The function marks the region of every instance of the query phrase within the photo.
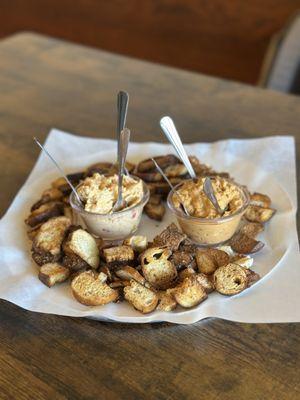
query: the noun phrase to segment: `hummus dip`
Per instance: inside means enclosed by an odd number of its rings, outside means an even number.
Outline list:
[[[96,172],[92,177],[86,178],[78,188],[79,195],[84,204],[84,209],[89,212],[101,214],[107,214],[112,213],[112,210],[117,200],[118,194],[118,175],[108,176],[102,175]],[[122,192],[123,199],[126,201],[127,205],[125,209],[133,206],[137,204],[142,200],[144,193],[143,188],[143,184],[141,180],[136,180],[128,176],[124,175],[123,179]]]

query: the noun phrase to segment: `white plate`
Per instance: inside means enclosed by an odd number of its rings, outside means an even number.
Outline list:
[[[37,266],[31,261],[29,253],[29,242],[26,237],[26,230],[23,222],[29,211],[30,205],[39,198],[39,194],[58,176],[56,172],[48,162],[42,156],[29,179],[23,187],[0,225],[0,234],[7,232],[6,240],[1,240],[5,247],[1,264],[5,266],[5,273],[0,282],[0,296],[29,310],[64,315],[91,317],[100,320],[108,320],[135,323],[166,321],[178,323],[190,323],[209,316],[222,316],[225,309],[224,318],[228,313],[228,306],[235,312],[233,319],[239,319],[238,315],[247,305],[248,299],[252,301],[254,293],[258,290],[264,279],[280,262],[286,255],[290,247],[289,220],[294,218],[295,210],[289,195],[272,174],[268,173],[250,159],[242,159],[235,154],[222,151],[221,158],[216,145],[200,144],[186,146],[190,153],[196,155],[204,162],[211,164],[216,170],[229,172],[239,183],[246,184],[251,191],[260,191],[269,195],[273,200],[272,206],[278,210],[275,216],[266,227],[265,232],[258,238],[264,242],[265,246],[261,252],[254,256],[254,270],[260,274],[263,279],[246,291],[234,297],[225,297],[217,293],[210,294],[207,300],[195,308],[186,310],[180,307],[169,313],[157,311],[147,315],[141,314],[125,302],[96,307],[85,307],[73,299],[68,282],[49,289],[37,279]],[[110,161],[115,159],[115,144],[111,141],[105,141],[101,151],[90,153],[90,146],[80,147],[82,152],[80,157],[74,156],[63,157],[64,151],[55,153],[68,172],[75,172],[97,161]],[[138,144],[130,143],[128,160],[135,162],[151,156],[165,154],[170,151],[170,146],[155,143],[145,144]],[[168,211],[162,223],[155,222],[144,216],[138,233],[146,235],[150,240],[173,220],[171,215]]]

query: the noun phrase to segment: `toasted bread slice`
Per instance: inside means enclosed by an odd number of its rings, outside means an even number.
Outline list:
[[[86,178],[87,177],[90,177],[94,175],[96,173],[102,174],[106,174],[110,173],[113,167],[113,164],[109,162],[101,162],[93,164],[92,165],[88,167],[85,173]]]
[[[166,198],[170,190],[168,183],[164,182],[150,182],[152,183],[147,183],[147,185],[149,189],[151,195],[154,194],[160,195],[162,198]]]
[[[177,272],[176,268],[173,263],[168,260],[171,254],[171,253],[167,248],[154,247],[148,249],[141,255],[141,259],[142,271],[145,278],[154,288],[161,289],[166,289],[170,287],[173,283],[177,277]]]
[[[206,274],[212,274],[218,268],[217,264],[212,256],[205,251],[199,249],[196,254],[196,259],[197,265],[199,272]]]
[[[117,300],[119,293],[117,290],[110,288],[110,286],[105,283],[103,277],[104,274],[98,274],[91,270],[89,271],[85,271],[77,275],[72,281],[71,286],[72,292],[76,300],[81,303],[88,306],[94,306],[103,305]]]
[[[61,246],[64,239],[71,224],[71,220],[63,216],[53,218],[41,225],[38,231],[33,240],[32,251],[32,256],[34,260],[38,265],[42,265],[48,263],[55,262],[60,260],[62,256],[62,250]]]
[[[202,273],[199,273],[195,275],[195,276],[198,282],[200,283],[207,293],[210,293],[215,290],[214,289],[213,279],[210,277]]]
[[[51,185],[54,188],[58,189],[65,195],[71,193],[71,189],[69,185],[65,179],[66,178],[60,177],[59,178],[52,182]]]
[[[63,215],[64,206],[62,202],[55,202],[51,201],[44,204],[32,211],[31,213],[25,221],[26,224],[32,227],[34,227],[49,220],[51,218],[58,216]]]
[[[145,283],[145,278],[134,268],[130,266],[125,266],[120,268],[115,271],[115,275],[122,280],[129,281],[133,279],[134,280],[144,285]]]
[[[171,154],[167,155],[154,157],[154,159],[162,169],[166,168],[171,165],[177,164],[179,163],[179,159],[174,155]],[[148,159],[141,161],[137,166],[137,171],[139,172],[143,172],[155,170],[155,165],[152,160],[153,159]]]
[[[251,222],[264,223],[268,221],[273,217],[276,212],[276,210],[272,208],[265,208],[260,206],[254,205],[249,205],[244,215],[247,220]]]
[[[182,233],[174,223],[172,223],[153,239],[153,243],[154,245],[159,247],[166,246],[172,251],[178,250],[179,247],[182,242],[187,238],[186,234]]]
[[[163,179],[162,175],[160,173],[155,171],[150,171],[152,172],[137,172],[134,174],[145,182],[161,182]]]
[[[70,274],[70,270],[67,268],[57,263],[50,263],[42,265],[39,271],[38,277],[42,283],[44,283],[46,286],[51,287],[55,285],[56,283],[60,283],[65,281],[69,278]]]
[[[191,267],[187,267],[187,268],[181,270],[178,274],[178,281],[182,282],[185,278],[190,276],[192,275],[196,275],[196,271],[192,268]]]
[[[260,241],[258,241],[240,232],[239,232],[230,240],[230,244],[232,248],[236,253],[241,254],[251,254],[259,251],[264,247],[264,243]]]
[[[99,265],[100,258],[97,243],[93,236],[86,231],[80,228],[70,233],[66,241],[63,246],[64,251],[66,256],[64,261],[64,265],[68,264],[67,261],[68,257],[72,258],[72,254],[73,255],[77,256],[91,267],[97,269]],[[78,267],[74,269],[79,269]]]
[[[196,277],[190,276],[184,279],[172,292],[175,299],[178,304],[185,308],[189,308],[195,306],[199,304],[207,298],[207,294],[205,290]]]
[[[238,254],[232,257],[231,257],[230,261],[231,263],[235,263],[243,267],[247,268],[251,268],[251,265],[252,267],[254,261],[253,258],[248,255],[242,255]]]
[[[153,291],[147,288],[134,280],[131,280],[129,286],[124,287],[124,297],[134,308],[143,313],[149,313],[153,311],[156,307],[159,299],[157,294]]]
[[[167,177],[169,178],[173,178],[185,176],[187,173],[188,172],[184,164],[180,163],[172,165],[171,165],[165,168],[164,171]]]
[[[144,212],[146,213],[148,217],[157,221],[162,221],[166,211],[165,205],[162,203],[158,205],[156,205],[151,203],[147,203],[144,208]]]
[[[55,188],[49,188],[42,193],[42,198],[32,205],[31,210],[32,211],[33,211],[37,209],[42,205],[47,203],[51,201],[59,201],[63,198],[63,194],[59,189]]]
[[[173,253],[171,259],[171,260],[177,269],[178,270],[182,270],[180,269],[191,267],[191,268],[195,268],[196,266],[196,262],[194,258],[193,254],[190,253],[186,251],[182,251],[178,250],[174,252]]]
[[[230,263],[225,266],[219,268],[214,274],[214,284],[216,291],[224,295],[234,295],[240,293],[248,287],[259,279],[259,275],[252,271],[237,264]]]
[[[99,269],[99,273],[103,273],[107,276],[107,280],[110,282],[114,280],[112,272],[108,265],[104,264],[105,265],[101,265]]]
[[[148,243],[147,237],[145,236],[139,235],[135,235],[125,240],[124,240],[123,244],[126,246],[130,246],[135,252],[140,253],[144,251],[147,247]]]
[[[159,301],[158,305],[156,309],[162,311],[168,312],[172,311],[176,308],[177,304],[177,303],[172,294],[172,292],[171,290],[168,290],[164,291],[160,291],[157,293],[159,300]]]
[[[251,194],[250,197],[250,204],[253,205],[260,206],[265,208],[269,208],[271,205],[271,201],[270,197],[264,194],[255,192],[256,193]]]
[[[120,246],[116,246],[102,249],[103,256],[106,262],[109,263],[124,263],[128,262],[133,261],[135,256],[132,247],[126,245],[122,245]]]
[[[235,252],[232,250],[231,246],[227,245],[221,245],[223,246],[219,246],[218,249],[219,250],[221,250],[227,253],[229,256],[230,257],[234,256]]]
[[[256,236],[264,230],[264,226],[262,223],[252,222],[247,222],[240,230],[240,232],[248,236],[249,237],[255,238]]]
[[[150,197],[148,202],[149,204],[158,205],[162,203],[162,196],[158,194],[152,194]]]

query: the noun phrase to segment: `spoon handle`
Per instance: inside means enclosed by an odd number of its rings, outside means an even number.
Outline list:
[[[121,133],[121,132],[124,128],[126,123],[127,111],[128,109],[129,95],[128,93],[124,91],[120,91],[118,94],[117,103],[118,114],[117,125],[117,129],[118,139]]]
[[[185,151],[181,140],[175,126],[173,121],[170,117],[166,116],[160,120],[160,125],[164,133],[176,151],[179,157],[187,169],[189,174],[193,180],[197,177],[196,176],[195,172]]]
[[[35,142],[50,159],[54,164],[64,178],[67,182],[71,188],[79,204],[82,204],[82,202],[75,188],[62,169],[53,157],[39,141],[35,137],[33,138]]]
[[[219,204],[215,195],[211,180],[209,177],[206,177],[204,182],[203,187],[204,192],[213,205],[217,211],[221,216],[224,214],[224,210],[222,210]]]
[[[126,128],[124,128],[120,133],[120,135],[118,143],[118,197],[117,201],[118,207],[120,207],[122,202],[122,188],[123,178],[125,165],[126,155],[127,157],[128,146],[130,138],[130,130]]]

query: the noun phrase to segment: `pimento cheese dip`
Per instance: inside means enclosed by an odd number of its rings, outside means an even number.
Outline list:
[[[82,184],[78,188],[79,195],[84,204],[84,209],[89,212],[101,214],[107,214],[112,213],[113,207],[117,201],[118,193],[118,175],[108,176],[102,175],[96,172],[92,177],[86,178]],[[143,184],[141,180],[136,180],[125,175],[123,178],[122,195],[127,204],[127,208],[131,207],[139,203],[143,197],[144,192],[143,188]]]
[[[176,187],[176,191],[179,193],[180,199],[172,190],[168,197],[168,204],[170,209],[176,216],[179,224],[184,232],[194,241],[202,245],[217,245],[225,242],[231,238],[237,230],[243,215],[249,203],[249,195],[246,189],[225,178],[216,176],[211,178],[214,192],[221,208],[222,209],[226,208],[226,212],[221,216],[214,207],[203,191],[203,185],[206,178],[199,178],[196,180],[188,180]],[[189,214],[188,216],[182,211],[181,202],[183,203]]]
[[[195,217],[213,219],[221,216],[207,197],[203,189],[205,178],[203,177],[196,180],[190,180],[183,183],[177,190],[179,194],[180,200],[176,194],[173,194],[172,200],[175,207],[180,209],[182,202],[190,215]],[[243,195],[240,188],[232,182],[220,177],[211,178],[214,193],[221,209],[228,208],[222,216],[228,216],[236,213],[240,209],[241,209],[244,203]]]

